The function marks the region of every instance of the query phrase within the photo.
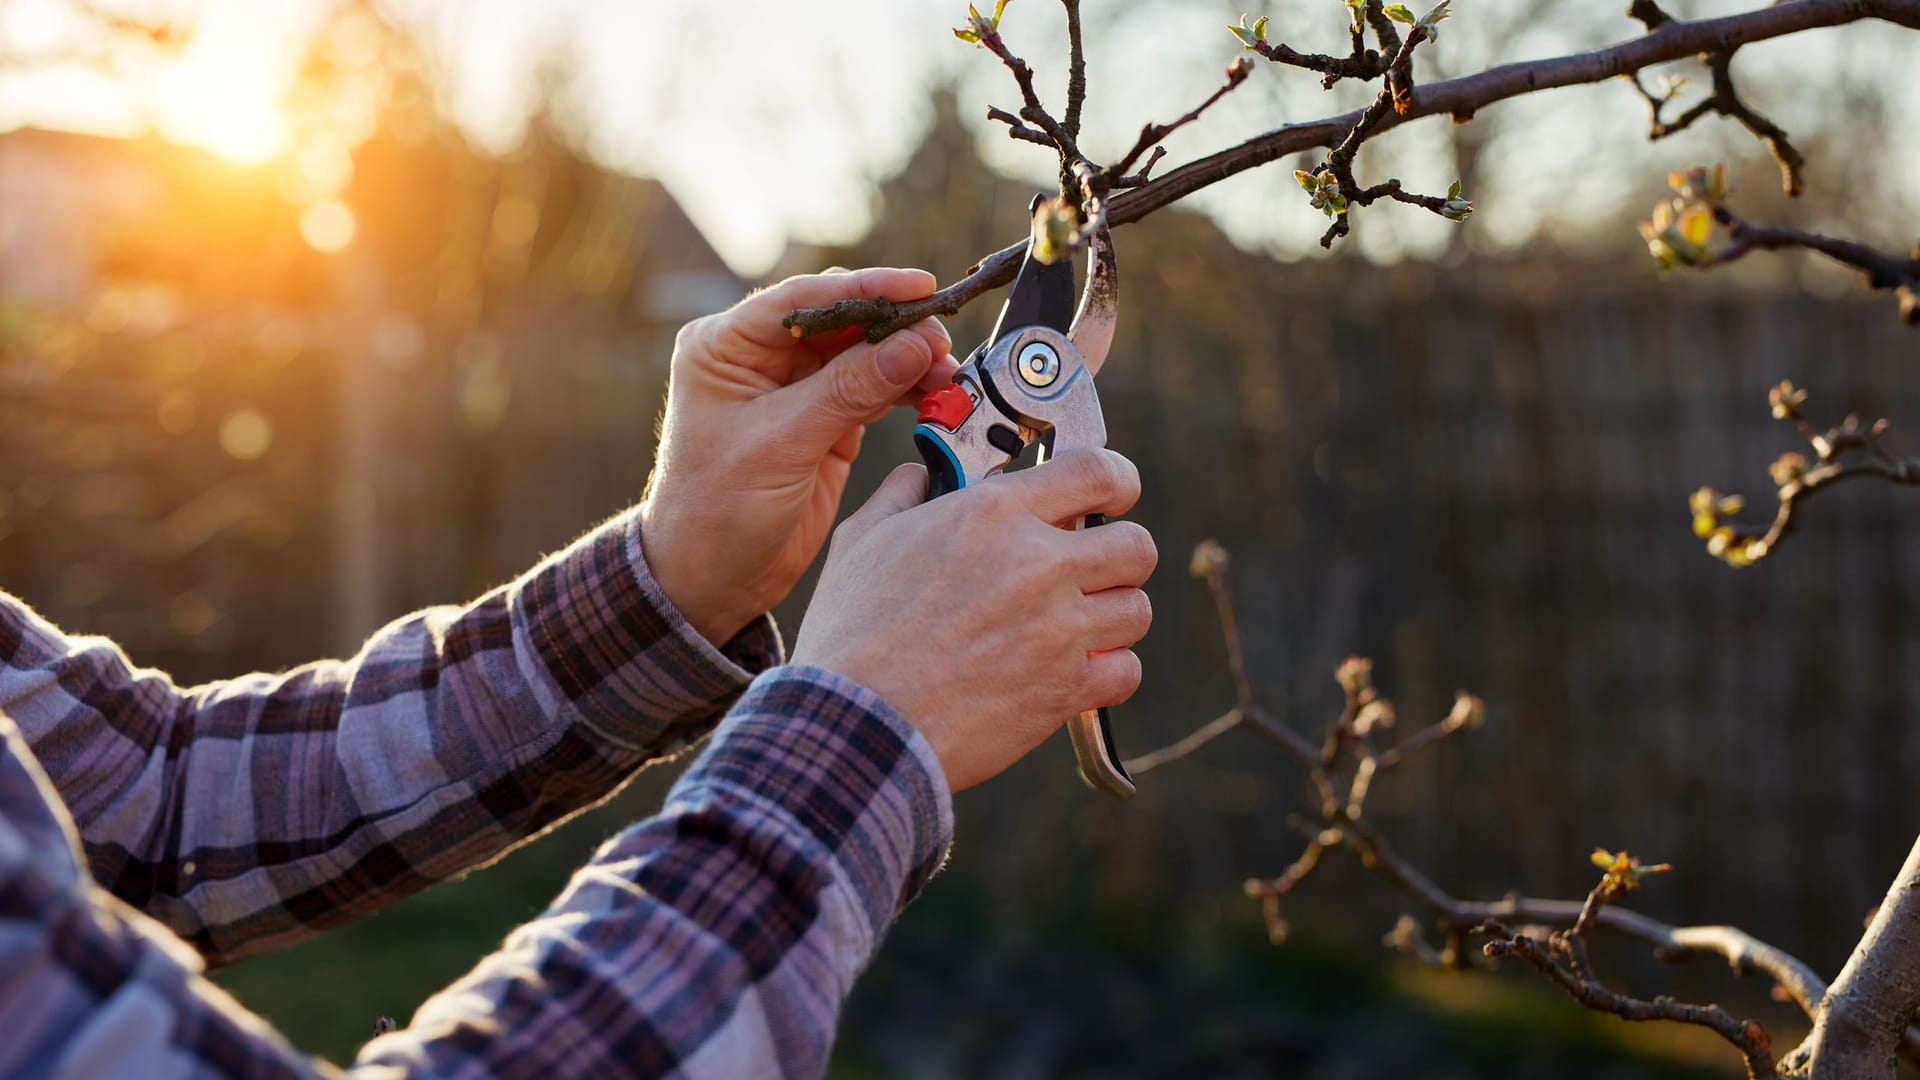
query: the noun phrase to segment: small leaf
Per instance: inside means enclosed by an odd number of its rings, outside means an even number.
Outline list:
[[[992,20],[992,25],[997,29],[1004,10],[1011,0],[996,0],[994,12]]]
[[[952,32],[956,38],[978,45],[981,40],[978,34],[971,30],[955,28]]]
[[[1263,43],[1266,39],[1266,28],[1269,21],[1268,17],[1262,16],[1254,23],[1253,32],[1256,38]]]
[[[1687,242],[1696,246],[1704,245],[1710,235],[1713,225],[1712,212],[1704,206],[1696,205],[1689,208],[1680,215],[1677,224],[1681,235]]]
[[[1417,21],[1411,10],[1402,4],[1393,4],[1385,7],[1384,12],[1387,16],[1395,21],[1407,24],[1413,24]]]
[[[1447,19],[1451,14],[1449,9],[1451,0],[1440,0],[1442,1],[1420,19],[1417,25],[1426,28],[1431,33],[1438,22]]]
[[[1596,848],[1590,856],[1590,860],[1594,866],[1605,871],[1611,871],[1615,864],[1615,858],[1613,854],[1602,848]]]
[[[1459,198],[1462,190],[1462,182],[1457,179],[1450,184],[1447,195],[1450,200]]]
[[[1294,175],[1295,180],[1303,190],[1310,194],[1315,194],[1318,184],[1316,176],[1304,170],[1295,170]]]

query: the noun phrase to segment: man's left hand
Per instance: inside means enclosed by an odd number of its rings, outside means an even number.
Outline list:
[[[691,322],[677,336],[658,461],[641,508],[643,544],[654,578],[697,631],[719,646],[784,598],[819,551],[831,527],[866,425],[897,405],[913,405],[921,393],[949,382],[955,369],[948,333],[931,317],[876,344],[866,343],[857,329],[796,340],[780,321],[790,310],[867,297],[904,301],[930,296],[937,284],[931,273],[910,269],[875,268],[795,277],[749,297],[726,312]]]

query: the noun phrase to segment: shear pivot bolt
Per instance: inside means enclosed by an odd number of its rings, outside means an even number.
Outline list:
[[[1016,365],[1019,375],[1026,383],[1037,388],[1049,386],[1056,381],[1060,372],[1061,363],[1058,355],[1052,347],[1043,342],[1035,341],[1025,346],[1018,355]]]

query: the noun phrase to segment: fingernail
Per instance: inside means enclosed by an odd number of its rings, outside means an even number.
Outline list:
[[[880,344],[876,352],[876,366],[881,376],[890,386],[905,386],[915,383],[927,369],[931,357],[923,343],[911,334],[901,333],[889,338]]]

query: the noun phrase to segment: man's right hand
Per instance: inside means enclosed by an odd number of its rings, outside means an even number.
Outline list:
[[[820,580],[800,629],[792,660],[837,671],[879,694],[926,737],[943,765],[951,791],[959,791],[992,777],[1036,746],[1073,714],[1127,700],[1140,683],[1142,665],[1131,649],[1151,623],[1151,605],[1141,588],[1157,562],[1156,547],[1144,527],[1126,521],[1076,533],[1056,526],[1094,512],[1114,516],[1128,511],[1139,497],[1139,473],[1127,459],[1110,450],[1075,450],[1035,468],[995,476],[928,503],[925,467],[902,465],[887,478],[869,502],[836,529]]]

